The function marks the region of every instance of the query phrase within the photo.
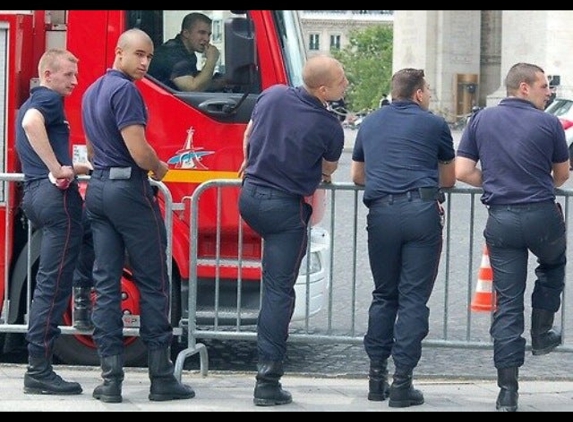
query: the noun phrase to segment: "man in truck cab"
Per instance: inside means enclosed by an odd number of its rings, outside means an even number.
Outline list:
[[[180,91],[215,91],[222,90],[225,86],[225,81],[221,74],[214,72],[220,56],[219,49],[210,43],[212,31],[212,19],[202,13],[194,12],[186,15],[182,21],[180,33],[174,38],[169,40],[156,49],[153,60],[149,69],[149,74],[165,85]],[[203,63],[198,63],[198,54],[202,59]]]

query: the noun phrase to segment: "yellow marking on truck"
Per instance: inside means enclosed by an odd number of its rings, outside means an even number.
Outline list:
[[[164,182],[196,183],[201,183],[209,180],[218,179],[239,179],[237,171],[216,171],[194,170],[184,170],[170,169],[162,180]]]

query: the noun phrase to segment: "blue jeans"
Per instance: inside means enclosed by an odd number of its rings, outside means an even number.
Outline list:
[[[494,313],[490,332],[494,340],[494,363],[496,368],[521,367],[524,362],[526,340],[522,336],[524,329],[524,295],[526,287],[528,260],[529,251],[537,257],[538,265],[535,270],[536,280],[531,299],[532,308],[543,309],[554,313],[559,310],[563,291],[566,261],[566,240],[565,223],[560,206],[553,201],[522,205],[496,205],[488,207],[488,217],[484,234],[489,253],[489,258],[493,273],[493,285],[497,298],[497,308]]]
[[[370,205],[367,217],[368,245],[369,260],[374,282],[374,288],[369,312],[367,333],[364,338],[365,351],[372,362],[379,362],[392,356],[396,368],[402,371],[410,371],[416,367],[421,357],[422,341],[429,332],[429,310],[427,303],[431,295],[437,274],[442,248],[442,208],[436,200],[429,201],[407,194],[397,196],[388,195]]]
[[[313,208],[299,195],[292,195],[272,188],[256,186],[245,179],[239,199],[239,208],[241,216],[250,227],[262,237],[263,241],[262,272],[263,294],[257,325],[257,342],[259,362],[283,361],[286,354],[286,346],[289,324],[294,310],[295,298],[294,286],[297,278],[302,260],[306,253],[308,237],[308,224]]]

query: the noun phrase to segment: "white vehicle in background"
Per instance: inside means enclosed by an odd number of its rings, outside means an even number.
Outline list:
[[[546,108],[546,112],[554,115],[559,118],[565,131],[567,143],[569,149],[570,161],[570,168],[573,169],[573,99],[555,98],[551,104]]]

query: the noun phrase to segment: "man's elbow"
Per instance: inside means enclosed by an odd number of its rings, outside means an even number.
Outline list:
[[[456,182],[456,178],[454,177],[451,178],[449,178],[442,180],[440,180],[440,187],[443,188],[453,188]]]
[[[554,179],[554,183],[556,187],[561,187],[569,178],[569,173],[565,174],[564,174],[559,177],[555,177]]]
[[[365,185],[365,181],[363,177],[352,177],[352,180],[354,184],[359,186],[363,186]]]

